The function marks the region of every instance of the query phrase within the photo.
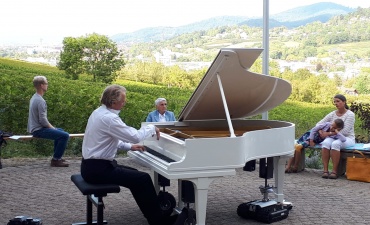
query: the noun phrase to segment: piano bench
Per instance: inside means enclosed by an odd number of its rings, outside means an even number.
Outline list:
[[[100,225],[107,224],[107,221],[103,220],[103,210],[104,208],[103,197],[107,196],[108,193],[119,193],[120,189],[119,185],[113,184],[92,184],[85,182],[80,174],[75,174],[71,176],[72,182],[76,185],[83,195],[87,196],[87,211],[86,216],[87,222],[75,223],[71,225],[84,225],[82,224],[90,225],[95,224]],[[92,221],[92,203],[97,207],[97,221]]]

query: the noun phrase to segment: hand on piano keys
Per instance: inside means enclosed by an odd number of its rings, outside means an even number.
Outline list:
[[[145,147],[143,145],[137,144],[132,144],[131,149],[130,150],[134,151],[138,151],[142,152],[145,151]]]

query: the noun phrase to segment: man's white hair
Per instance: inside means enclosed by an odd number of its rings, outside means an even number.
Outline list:
[[[155,100],[155,106],[159,105],[160,103],[161,102],[163,101],[167,102],[165,98],[159,98]]]

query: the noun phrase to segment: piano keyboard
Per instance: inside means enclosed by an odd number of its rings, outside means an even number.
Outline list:
[[[169,163],[174,162],[176,161],[172,159],[164,155],[163,155],[160,153],[146,146],[144,146],[147,152]]]

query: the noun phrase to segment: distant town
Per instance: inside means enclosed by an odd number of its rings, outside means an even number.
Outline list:
[[[52,66],[56,66],[58,62],[60,53],[62,49],[62,45],[47,46],[42,44],[38,45],[32,46],[31,45],[25,46],[0,46],[0,56],[22,60],[28,62],[46,64]],[[345,80],[355,77],[360,73],[361,68],[366,67],[370,68],[370,60],[361,59],[355,62],[351,63],[343,61],[338,62],[337,58],[334,62],[333,58],[328,57],[326,58],[320,58],[321,62],[327,65],[334,64],[343,68],[343,71],[327,72],[328,77],[332,78],[336,75]],[[179,65],[183,69],[188,71],[191,70],[196,70],[210,67],[212,62],[177,62],[171,58],[173,55],[182,54],[182,53],[173,52],[167,49],[162,49],[162,51],[154,53],[155,61],[167,66]],[[278,63],[281,72],[288,69],[294,72],[300,69],[306,69],[315,74],[319,74],[316,67],[317,57],[309,57],[302,61],[273,60]],[[135,57],[137,60],[148,61],[140,55]],[[338,54],[346,54],[344,51]]]
[[[370,24],[369,9],[352,9],[333,3],[323,2],[307,6],[303,9],[298,8],[275,15],[274,19],[278,21],[277,27],[271,26],[270,38],[281,42],[270,44],[270,62],[277,62],[281,71],[290,70],[294,72],[300,69],[306,69],[315,74],[327,74],[329,78],[340,77],[345,80],[358,76],[363,67],[370,68],[370,60],[368,56],[368,42],[370,38],[367,31]],[[185,70],[197,70],[209,67],[213,59],[213,54],[220,48],[229,47],[252,48],[256,46],[261,46],[262,28],[253,24],[260,20],[245,21],[245,18],[229,17],[218,17],[179,27],[149,28],[128,34],[118,34],[111,37],[129,61],[134,60],[146,62],[156,61],[166,66],[178,65]],[[0,44],[0,57],[12,58],[34,63],[41,63],[53,66],[57,65],[62,47],[62,43],[55,45],[49,45],[41,39],[37,45],[8,45]],[[334,45],[343,43],[354,44],[349,48],[342,48]],[[332,23],[326,14],[331,11]],[[245,22],[248,26],[240,25],[241,21]],[[135,53],[131,53],[131,49],[135,49]],[[331,46],[324,49],[323,46]],[[295,42],[293,47],[291,42]],[[321,15],[320,19],[316,16]],[[362,41],[363,45],[359,45]]]

